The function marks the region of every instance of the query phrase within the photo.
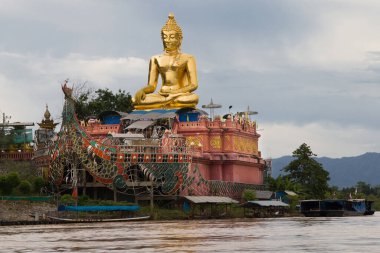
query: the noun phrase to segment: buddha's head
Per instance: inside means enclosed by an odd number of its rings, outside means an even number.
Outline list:
[[[162,28],[161,31],[161,37],[163,42],[164,50],[168,52],[179,50],[182,42],[182,32],[181,28],[177,24],[173,14],[171,12],[166,23]]]

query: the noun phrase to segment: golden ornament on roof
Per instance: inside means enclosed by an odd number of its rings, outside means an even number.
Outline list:
[[[58,125],[58,123],[54,123],[54,120],[51,119],[51,114],[48,109],[48,105],[46,105],[46,109],[44,115],[44,119],[40,122],[42,123],[37,123],[40,127],[41,128],[52,130]]]

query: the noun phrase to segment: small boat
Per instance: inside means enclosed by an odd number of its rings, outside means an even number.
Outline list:
[[[132,214],[140,209],[140,207],[135,205],[127,206],[64,206],[62,205],[58,207],[58,211],[47,213],[46,217],[52,220],[60,221],[65,222],[110,222],[133,221],[146,220],[150,219],[150,215],[142,216],[135,216]]]
[[[327,199],[325,200],[304,200],[300,201],[300,212],[308,217],[331,217],[354,216],[369,215],[373,215],[375,211],[373,208],[374,201],[371,201],[363,199],[350,199],[346,200],[338,199]]]
[[[92,218],[88,217],[74,218],[64,218],[53,216],[48,216],[50,215],[46,216],[46,217],[52,220],[60,221],[65,222],[110,222],[115,222],[130,221],[134,221],[149,220],[150,218],[150,216],[140,216],[136,217],[118,218]]]

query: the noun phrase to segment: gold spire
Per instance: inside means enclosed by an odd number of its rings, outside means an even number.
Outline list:
[[[46,103],[46,110],[44,114],[44,116],[45,120],[50,120],[51,115],[48,109],[48,105]]]
[[[175,31],[178,35],[181,40],[183,38],[182,31],[181,27],[178,25],[176,21],[173,13],[169,13],[168,19],[166,23],[166,24],[162,27],[161,32],[162,35],[163,31]]]
[[[46,109],[44,115],[44,119],[40,122],[42,123],[37,123],[40,127],[41,128],[52,130],[54,130],[54,129],[58,123],[54,123],[54,120],[50,119],[51,115],[48,109],[48,105],[46,103]]]

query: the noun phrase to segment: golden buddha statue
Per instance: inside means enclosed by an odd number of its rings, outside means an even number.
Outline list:
[[[180,53],[180,48],[182,40],[182,31],[175,21],[173,14],[169,14],[168,20],[161,30],[161,35],[164,48],[164,53],[159,55],[153,56],[150,61],[149,69],[148,84],[137,92],[133,99],[134,109],[155,109],[159,108],[168,109],[172,108],[195,107],[198,102],[198,95],[191,93],[198,88],[198,84],[195,60],[193,56],[189,54]],[[159,76],[161,76],[162,82],[161,88],[158,93],[154,93],[157,86]]]

